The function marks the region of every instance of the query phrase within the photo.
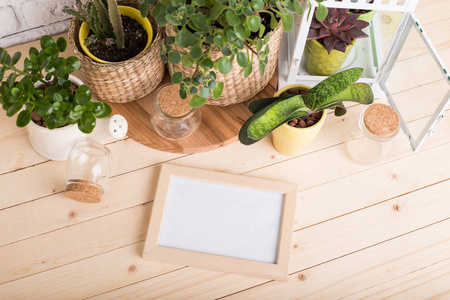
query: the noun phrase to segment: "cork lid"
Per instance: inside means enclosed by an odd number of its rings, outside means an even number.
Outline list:
[[[366,110],[364,114],[364,123],[367,129],[373,134],[377,136],[386,136],[390,135],[396,131],[398,127],[399,123],[399,118],[397,114],[390,106],[383,104],[377,103],[369,106]]]
[[[163,87],[158,93],[157,98],[158,104],[162,112],[167,115],[173,117],[180,117],[185,115],[191,111],[192,109],[188,104],[193,95],[187,97],[189,98],[183,100],[179,95],[180,84],[171,84]]]
[[[97,203],[101,201],[102,194],[100,185],[90,181],[84,180],[74,180],[72,179],[70,184],[67,185],[64,192],[65,196],[81,202],[92,203]]]

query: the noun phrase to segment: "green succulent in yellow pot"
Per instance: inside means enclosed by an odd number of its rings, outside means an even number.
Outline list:
[[[348,14],[348,9],[343,9],[333,8],[329,9],[327,17],[322,21],[318,21],[315,12],[308,34],[307,41],[305,47],[305,54],[306,70],[313,75],[333,75],[338,71],[347,57],[357,39],[369,36],[361,30],[367,27],[369,23],[362,20],[358,20],[361,14]]]

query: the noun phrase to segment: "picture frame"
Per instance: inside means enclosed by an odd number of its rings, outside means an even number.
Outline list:
[[[297,192],[297,184],[179,166],[164,164],[161,168],[142,258],[164,262],[277,280],[287,280]]]

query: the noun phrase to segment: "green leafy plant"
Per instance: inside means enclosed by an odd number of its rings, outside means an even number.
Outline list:
[[[294,19],[290,12],[301,15],[304,9],[299,0],[170,0],[141,0],[140,10],[142,15],[146,16],[148,12],[148,5],[155,5],[152,14],[159,26],[173,26],[177,32],[175,36],[168,36],[166,40],[161,43],[161,56],[164,62],[172,64],[182,64],[187,67],[193,67],[194,72],[185,78],[181,72],[172,73],[172,83],[180,83],[180,97],[186,99],[188,95],[194,95],[188,104],[193,107],[201,107],[211,95],[216,99],[220,96],[224,88],[224,82],[217,82],[217,70],[222,74],[227,74],[231,72],[233,67],[232,61],[236,60],[244,77],[248,77],[252,72],[253,61],[257,59],[259,63],[259,72],[263,77],[267,63],[270,50],[267,44],[270,37],[270,31],[277,27],[281,18],[283,30],[288,31],[292,30]],[[211,52],[214,48],[221,50],[222,56],[216,60],[212,59]],[[319,4],[321,13],[325,11],[325,17],[327,9],[321,4],[322,0],[316,0]]]
[[[44,119],[47,128],[52,129],[77,122],[79,130],[85,133],[92,132],[96,124],[96,117],[101,118],[108,116],[111,112],[110,106],[102,102],[91,102],[91,92],[88,86],[84,85],[79,86],[75,89],[71,88],[72,84],[68,75],[81,68],[81,63],[78,58],[71,56],[67,58],[59,57],[60,53],[65,51],[67,44],[66,40],[60,36],[56,42],[51,36],[43,36],[40,41],[41,51],[32,46],[29,50],[29,57],[25,58],[23,71],[15,67],[22,55],[19,51],[10,56],[5,49],[0,48],[0,102],[8,117],[18,114],[16,123],[18,127],[24,127],[30,122],[33,110]],[[35,86],[36,82],[46,86],[45,90]],[[9,74],[5,79],[5,73]]]
[[[309,30],[307,40],[318,40],[327,50],[329,55],[333,49],[343,52],[346,52],[347,45],[351,45],[354,39],[368,37],[368,35],[361,30],[367,27],[369,23],[361,20],[357,20],[360,16],[360,14],[348,14],[348,9],[343,9],[333,8],[329,10],[327,17],[321,21],[317,21],[317,11],[315,14]]]
[[[304,96],[299,95],[267,98],[252,101],[249,105],[249,109],[253,114],[244,124],[239,133],[239,140],[246,145],[250,145],[258,141],[275,129],[285,123],[297,118],[301,118],[308,114],[312,114],[331,108],[335,108],[335,115],[340,116],[347,113],[343,101],[351,101],[363,104],[372,104],[374,97],[371,88],[368,84],[362,83],[354,83],[359,79],[362,74],[363,68],[352,68],[333,75],[321,82],[311,89],[306,92]]]
[[[76,1],[77,11],[67,6],[65,6],[63,11],[79,19],[87,24],[93,33],[94,34],[85,39],[85,45],[97,42],[101,42],[109,45],[116,44],[117,48],[122,49],[124,48],[124,33],[120,14],[117,2],[116,0],[95,0],[89,1],[84,4],[79,0]]]

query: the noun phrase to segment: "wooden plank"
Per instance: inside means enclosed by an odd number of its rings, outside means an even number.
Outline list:
[[[407,195],[374,205],[362,210],[295,232],[294,235],[290,266],[290,273],[294,272],[335,259],[346,254],[358,251],[382,242],[446,219],[450,213],[450,208],[442,199],[450,192],[450,180],[443,182]],[[136,252],[130,251],[125,254],[120,249],[72,264],[10,282],[1,286],[0,290],[11,291],[12,295],[19,295],[26,297],[29,292],[38,297],[58,296],[61,284],[69,291],[80,289],[80,297],[86,297],[86,289],[95,295],[115,288],[118,284],[120,275],[120,269],[113,269],[118,259],[114,257],[115,253],[121,256],[127,255],[126,261],[133,260],[138,262]],[[94,278],[103,278],[102,285],[97,287],[80,288],[87,283],[74,280],[69,280],[72,274],[82,275],[89,282],[95,282]],[[209,276],[206,272],[207,278],[188,276],[192,282],[182,282],[194,290],[194,283],[207,284]],[[147,286],[153,287],[165,284],[173,287],[174,281],[168,279],[167,283],[148,282]],[[423,241],[414,237],[416,245],[422,245]],[[150,276],[137,278],[138,281],[155,276],[155,272]],[[33,288],[22,288],[19,292],[17,287],[29,287]],[[89,234],[78,231],[79,235]],[[85,225],[84,229],[93,227]],[[173,292],[180,291],[176,288]],[[439,233],[439,238],[443,238]],[[101,273],[103,268],[105,273]],[[135,281],[126,281],[130,283]]]
[[[393,279],[357,293],[348,296],[342,299],[383,299],[387,298],[392,299],[442,299],[442,300],[450,298],[450,287],[448,283],[450,282],[450,259],[446,259],[442,261]]]
[[[47,161],[46,163],[14,172],[0,175],[0,180],[9,183],[8,185],[0,185],[0,193],[3,201],[0,202],[0,210],[12,206],[27,202],[37,198],[46,197],[63,191],[66,178],[66,167],[65,162]],[[113,160],[112,177],[156,164],[174,159],[183,155],[156,151],[150,148],[144,146],[130,139],[115,142],[106,146],[111,150]],[[108,185],[106,192],[108,194],[112,185]]]
[[[0,298],[5,299],[66,299],[79,299],[87,297],[100,291],[105,291],[131,283],[142,276],[149,277],[159,274],[163,274],[182,267],[168,264],[162,264],[155,262],[143,260],[138,254],[142,253],[143,243],[138,243],[118,249],[117,251],[108,252],[101,256],[96,256],[70,265],[57,268],[18,280],[7,283],[0,286]],[[66,267],[76,267],[70,270]],[[101,257],[101,261],[97,260]],[[36,276],[40,277],[38,280]]]
[[[350,295],[350,299],[360,299],[367,295],[363,292],[354,294],[355,292],[368,289],[374,291],[378,290],[377,285],[391,282],[395,282],[395,278],[419,272],[422,266],[431,266],[450,259],[450,240],[440,233],[450,231],[450,220],[443,221],[420,230],[380,244],[309,269],[291,275],[289,280],[286,284],[273,282],[258,286],[230,296],[223,299],[273,299],[281,296],[285,299],[336,299]],[[449,288],[447,284],[442,285],[434,292],[430,284],[425,287],[422,295],[439,295],[439,291]],[[411,294],[412,298],[423,299],[419,294]],[[112,295],[120,295],[121,290],[111,292]],[[398,299],[408,299],[407,294]],[[383,294],[375,299],[381,299]]]
[[[152,202],[147,205],[140,205],[85,222],[81,222],[74,226],[70,226],[4,246],[0,247],[0,255],[2,263],[0,265],[0,284],[11,281],[55,268],[87,258],[101,254],[144,241],[152,207]],[[77,220],[79,216],[77,211],[71,211],[68,217]]]
[[[59,194],[43,198],[38,201],[31,202],[0,211],[0,224],[12,229],[0,237],[0,245],[9,243],[60,228],[74,223],[72,219],[66,217],[73,210],[80,211],[86,220],[129,207],[147,202],[154,198],[150,191],[154,191],[158,174],[158,167],[151,167],[112,178],[103,201],[95,205],[79,203]],[[366,167],[356,165],[347,158],[343,149],[343,145],[336,146],[250,172],[247,175],[255,177],[281,180],[300,183],[299,189],[302,190],[328,182],[363,171]],[[414,160],[421,158],[426,163],[428,156],[430,160],[442,154],[440,147],[436,150],[415,156],[410,153],[409,145],[405,143],[387,161],[392,161],[402,157],[411,156],[404,165],[414,165]],[[187,166],[191,164],[200,168],[215,165],[204,157],[217,158],[214,154],[203,153],[194,159],[188,158],[170,162]],[[448,132],[439,131],[425,147],[434,147],[448,141],[450,137]],[[350,202],[354,205],[343,205],[344,211],[353,211],[382,200],[375,198],[369,198],[368,202],[362,201],[360,206],[358,201]],[[224,159],[221,163],[232,165],[241,166],[237,163],[230,163],[231,159],[236,159],[235,150],[245,146],[237,145],[239,147],[228,150],[224,148],[224,153],[220,157],[229,157],[230,160]],[[437,178],[432,172],[429,177],[418,176],[424,180],[414,187],[419,188],[425,183],[445,179],[446,170],[442,176]],[[50,212],[59,218],[47,218],[45,222],[39,221]],[[320,218],[330,218],[330,213],[326,209],[324,215],[312,213]],[[308,173],[289,167],[291,164],[302,166]],[[64,181],[64,175],[60,174],[61,186]],[[304,223],[297,223],[296,228],[303,227]],[[23,171],[19,171],[6,175],[16,175]],[[335,192],[345,196],[346,190],[340,192]],[[296,217],[297,221],[302,219],[302,214]],[[252,154],[254,150],[248,149],[248,155]],[[393,179],[389,177],[383,180],[388,182]],[[31,169],[39,169],[43,166],[37,166]],[[322,172],[323,168],[327,168],[327,173]],[[389,169],[382,174],[390,174]],[[15,195],[13,191],[7,190],[10,194]],[[397,191],[403,191],[400,186]],[[122,200],[128,198],[128,203]],[[265,162],[263,156],[260,161]],[[426,174],[420,171],[421,176]],[[20,220],[17,215],[23,216]],[[48,169],[46,174],[51,174]],[[442,149],[448,149],[448,145]],[[49,180],[55,180],[53,176]],[[243,166],[246,168],[254,166]],[[58,169],[61,173],[63,169]],[[19,185],[20,181],[15,181]],[[445,162],[442,166],[446,166]]]

